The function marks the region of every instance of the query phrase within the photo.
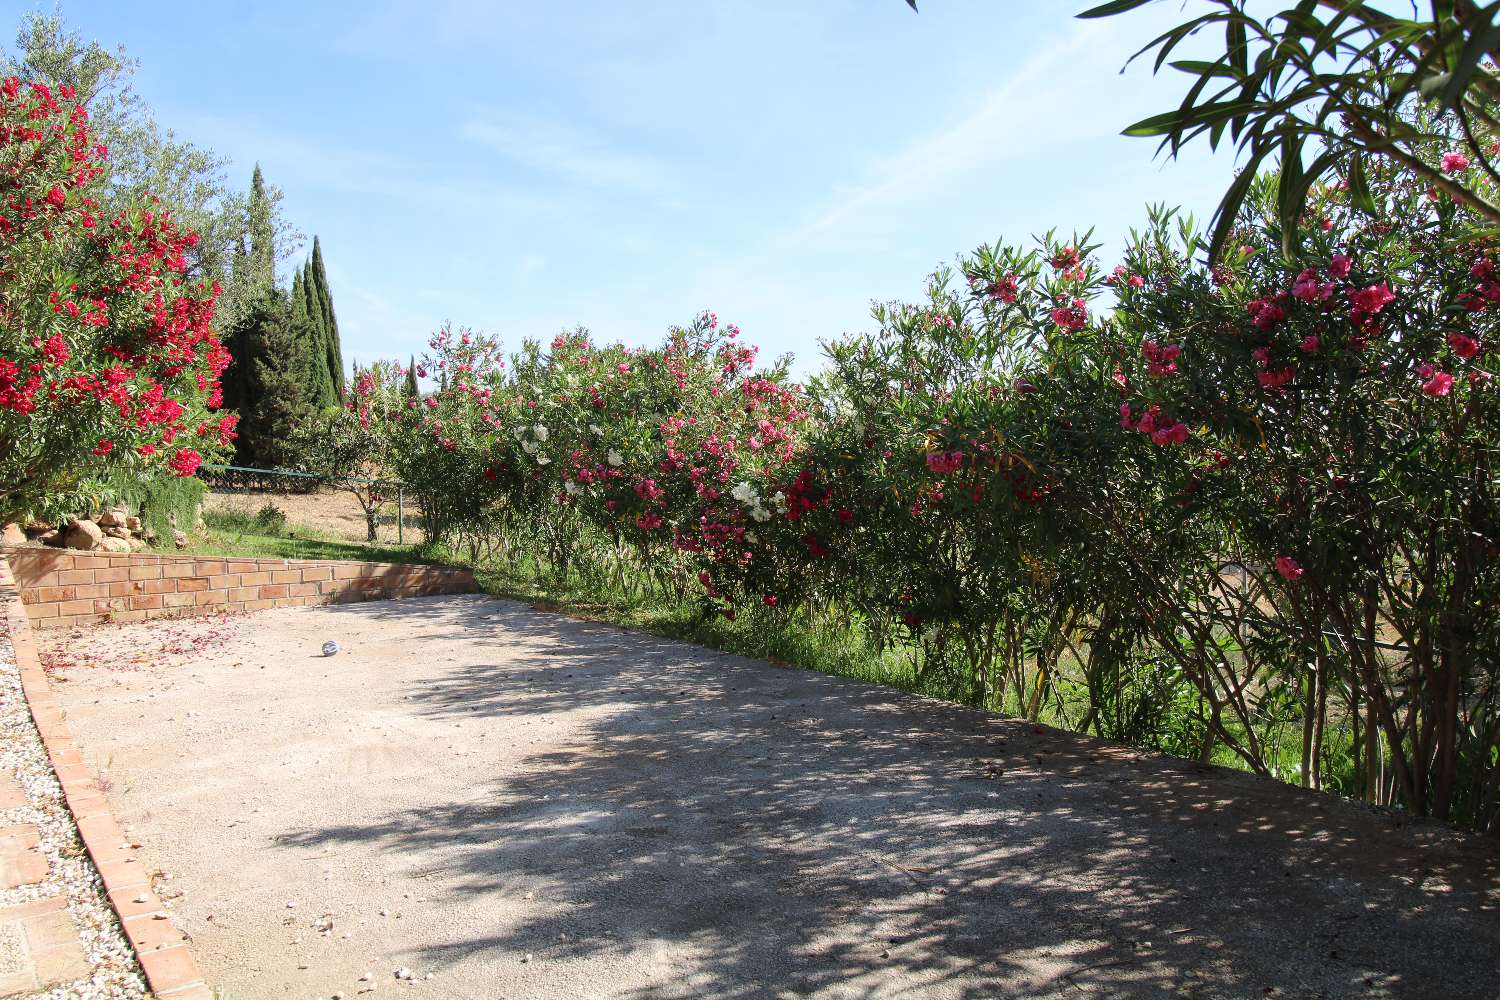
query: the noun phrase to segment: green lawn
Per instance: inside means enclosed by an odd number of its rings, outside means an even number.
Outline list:
[[[207,532],[195,537],[188,547],[178,551],[183,554],[245,557],[326,560],[352,560],[412,564],[445,564],[451,562],[446,552],[419,545],[369,544],[328,537],[298,526],[278,526],[259,521],[253,516],[232,512],[209,512],[204,515]]]

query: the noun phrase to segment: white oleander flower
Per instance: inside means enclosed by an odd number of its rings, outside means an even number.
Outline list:
[[[613,467],[618,467],[624,464],[623,456],[616,449],[609,449],[607,456],[608,464]]]
[[[589,428],[590,432],[597,436],[604,436],[605,432],[604,429],[596,424],[589,424]]]
[[[565,481],[564,488],[569,495],[576,495],[582,490],[576,481],[570,479],[570,480]]]
[[[550,460],[547,456],[543,455],[536,456],[538,464],[543,466],[550,464]]]
[[[762,523],[767,521],[772,517],[771,513],[761,506],[756,506],[751,511],[751,517],[756,521]]]
[[[548,429],[545,425],[538,423],[533,428],[533,433],[537,440],[544,442],[548,440],[550,433]]]
[[[754,488],[748,481],[741,481],[734,487],[731,496],[742,504],[749,505],[756,499],[756,493]]]
[[[539,445],[537,442],[530,440],[523,440],[521,444],[523,451],[530,455],[535,455],[539,449]]]
[[[788,508],[787,498],[783,492],[779,491],[772,496],[772,502],[778,512],[785,514]]]

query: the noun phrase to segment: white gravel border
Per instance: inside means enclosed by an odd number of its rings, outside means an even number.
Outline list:
[[[26,995],[32,1000],[138,1000],[150,995],[132,949],[105,894],[102,880],[85,850],[22,691],[15,654],[7,623],[0,617],[0,773],[15,776],[30,802],[24,806],[0,811],[0,825],[33,824],[39,829],[41,850],[48,864],[48,874],[41,883],[0,890],[0,908],[60,895],[67,899],[67,907],[93,969],[92,976]]]

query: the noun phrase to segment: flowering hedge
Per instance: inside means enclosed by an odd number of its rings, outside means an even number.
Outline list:
[[[212,329],[215,289],[193,283],[186,274],[184,252],[197,238],[178,230],[163,207],[150,203],[110,217],[102,216],[97,194],[107,179],[107,151],[91,139],[86,112],[71,92],[7,79],[0,86],[0,515],[70,504],[70,492],[115,470],[188,475],[233,437],[234,416],[217,414],[219,377],[229,359]]]
[[[469,545],[475,557],[535,560],[551,570],[697,604],[704,614],[859,628],[908,660],[911,682],[924,690],[1121,739],[1489,827],[1500,813],[1500,517],[1495,470],[1500,414],[1490,374],[1500,287],[1493,242],[1467,210],[1400,172],[1370,171],[1379,211],[1356,211],[1343,187],[1314,190],[1303,218],[1303,257],[1286,260],[1269,181],[1255,182],[1231,253],[1209,262],[1204,239],[1176,212],[1156,211],[1115,268],[1105,268],[1085,235],[982,248],[935,274],[921,303],[878,306],[875,330],[827,344],[828,366],[806,387],[790,382],[784,364],[762,369],[736,329],[706,314],[649,350],[600,345],[580,330],[505,358],[492,338],[443,330],[418,368],[435,392],[409,397],[400,366],[378,366],[356,383],[349,414],[387,449],[390,471],[415,486],[432,536]]]

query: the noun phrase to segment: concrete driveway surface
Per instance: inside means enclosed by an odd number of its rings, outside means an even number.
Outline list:
[[[1331,798],[836,678],[769,665],[478,596],[266,611],[236,621],[115,626],[50,641],[70,726],[107,783],[112,808],[155,865],[208,978],[228,1000],[399,995],[426,998],[943,997],[1500,997],[1500,847],[1495,840],[1395,820]],[[326,638],[343,644],[337,657],[317,655]]]

